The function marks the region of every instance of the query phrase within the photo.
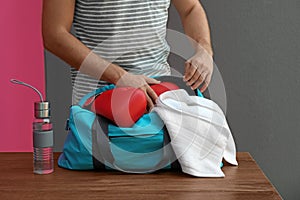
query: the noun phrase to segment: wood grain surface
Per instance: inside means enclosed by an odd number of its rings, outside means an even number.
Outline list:
[[[59,154],[55,152],[55,169],[54,173],[47,175],[37,175],[33,174],[32,165],[32,153],[0,153],[0,200],[29,200],[42,199],[40,200],[75,199],[80,199],[84,200],[95,199],[123,200],[138,199],[146,200],[154,199],[187,200],[210,199],[231,200],[235,199],[250,200],[274,200],[281,199],[281,197],[268,180],[252,158],[249,153],[243,152],[237,154],[239,167],[224,165],[223,170],[226,176],[225,178],[197,178],[184,174],[179,171],[161,171],[151,174],[145,174],[141,175],[133,174],[126,174],[114,171],[108,172],[100,171],[71,171],[57,167],[57,158]]]

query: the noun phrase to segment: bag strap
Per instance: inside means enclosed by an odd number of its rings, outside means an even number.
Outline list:
[[[162,149],[163,157],[161,161],[152,169],[129,170],[121,168],[115,164],[115,160],[111,150],[109,137],[108,134],[108,128],[109,120],[99,115],[95,120],[92,127],[92,149],[93,165],[96,170],[101,170],[105,169],[105,165],[113,169],[127,173],[147,173],[156,171],[157,169],[161,169],[165,167],[170,164],[170,160],[176,160],[176,156],[170,144],[169,145],[170,140],[165,136],[169,134],[165,126],[163,127],[164,135],[164,148]]]
[[[101,170],[105,169],[105,163],[114,163],[114,158],[111,152],[110,145],[109,146],[108,128],[109,120],[105,118],[99,115],[100,116],[97,116],[93,124],[92,129],[92,155],[94,168],[97,170]]]
[[[97,89],[87,94],[79,101],[78,105],[81,107],[83,107],[83,106],[86,102],[86,101],[92,97],[100,94],[104,92],[105,91],[110,90],[115,88],[115,85],[111,84],[111,85],[104,86]]]
[[[112,84],[98,88],[95,90],[87,94],[79,101],[78,105],[81,107],[83,107],[84,104],[85,106],[86,101],[92,97],[100,94],[104,92],[105,91],[110,90],[115,88],[115,85],[113,84]],[[172,82],[175,84],[176,84],[176,81],[181,81],[181,79],[180,77],[170,76],[163,76],[159,77],[152,77],[155,78],[158,80]],[[194,90],[195,94],[200,97],[204,97],[202,93],[201,93],[199,89],[195,89],[197,90]],[[183,88],[181,89],[185,89],[187,88]]]
[[[200,97],[204,97],[204,96],[198,88],[195,90],[194,89],[196,96]]]
[[[186,90],[189,94],[190,95],[195,95],[200,97],[204,97],[200,90],[199,89],[191,90],[190,87],[187,86],[186,83],[183,82],[182,77],[182,76],[167,75],[165,76],[156,76],[150,77],[163,82],[170,82],[175,84],[181,89],[182,89]]]

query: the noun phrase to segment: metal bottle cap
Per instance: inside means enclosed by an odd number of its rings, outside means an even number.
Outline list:
[[[35,102],[34,105],[34,112],[35,110],[34,114],[36,118],[49,118],[50,116],[50,103],[45,101],[41,102]]]

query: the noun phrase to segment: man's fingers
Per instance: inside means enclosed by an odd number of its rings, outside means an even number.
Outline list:
[[[207,78],[207,73],[203,72],[205,73],[202,73],[197,81],[193,84],[191,88],[194,90],[198,88],[204,81],[205,83],[206,76]]]
[[[191,86],[191,89],[195,89],[201,87],[201,91],[205,91],[207,88],[210,82],[211,77],[213,70],[213,63],[212,56],[210,55],[208,56],[202,52],[198,52],[192,57],[186,61],[185,66],[185,73],[183,79],[185,83],[189,86]]]
[[[206,89],[207,89],[208,85],[206,81],[205,80],[200,90],[202,94]]]
[[[161,82],[155,79],[147,77],[145,77],[146,82],[148,83],[147,85],[143,86],[145,87],[145,91],[147,96],[150,97],[151,103],[148,105],[150,105],[149,110],[151,110],[154,105],[156,100],[158,97],[156,93],[154,91],[148,84],[152,84],[157,84],[161,83]]]
[[[200,74],[199,70],[196,70],[193,76],[192,77],[187,83],[188,86],[192,86],[194,84],[200,79],[201,79],[201,72]]]
[[[156,94],[149,85],[147,85],[142,88],[145,93],[146,99],[147,99],[147,103],[148,111],[150,111],[154,106],[156,99],[158,98]]]
[[[155,103],[155,102],[158,97],[156,93],[154,91],[150,86],[146,86],[146,91],[150,98],[152,99],[153,103]]]
[[[203,84],[203,85],[200,90],[202,93],[207,89],[209,84],[210,84],[211,80],[211,75],[207,75],[207,76]]]
[[[193,66],[190,62],[186,62],[185,64],[185,68],[184,81],[186,82],[190,80],[193,76],[197,69],[197,67]]]
[[[145,81],[149,84],[159,84],[162,82],[155,79],[148,77],[145,76]]]
[[[154,105],[151,98],[147,95],[146,94],[147,103],[147,107],[148,109],[146,110],[150,111],[154,106]]]

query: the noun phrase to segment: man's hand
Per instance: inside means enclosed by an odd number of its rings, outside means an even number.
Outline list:
[[[197,89],[202,83],[201,92],[205,91],[210,83],[213,70],[213,61],[212,57],[213,53],[211,46],[210,31],[206,14],[199,0],[172,0],[172,2],[179,14],[186,34],[188,36],[192,39],[191,41],[195,48],[197,53],[185,63],[185,70],[184,81],[193,89]]]
[[[154,79],[147,77],[143,75],[134,75],[130,73],[126,73],[117,81],[116,86],[119,87],[131,87],[138,88],[144,91],[145,94],[147,99],[148,110],[150,111],[154,106],[156,99],[158,98],[156,94],[149,85],[150,84],[158,84],[161,82]]]
[[[188,60],[186,61],[185,66],[185,73],[183,79],[189,87],[191,85],[191,89],[195,90],[196,89],[202,84],[200,91],[203,92],[206,90],[211,80],[211,78],[213,71],[213,60],[211,55],[209,54],[204,50],[200,50],[192,57]]]

